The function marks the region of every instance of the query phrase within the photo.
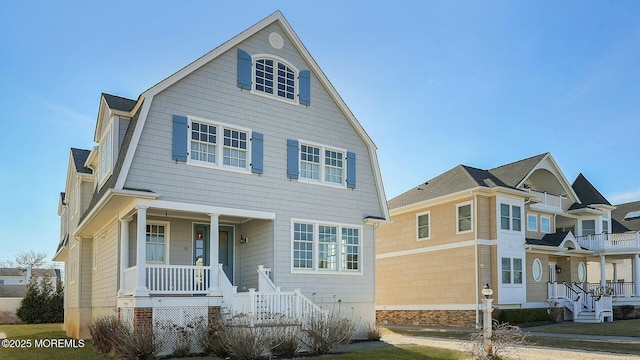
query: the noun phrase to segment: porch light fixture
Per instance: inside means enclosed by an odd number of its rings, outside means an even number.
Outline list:
[[[493,291],[489,284],[487,282],[483,288],[482,288],[481,292],[483,296],[488,299],[493,295]]]
[[[248,237],[247,237],[243,235],[241,235],[240,238],[239,242],[243,244],[247,243],[248,241]]]
[[[562,269],[561,267],[556,267],[556,273],[559,274],[561,273]]]

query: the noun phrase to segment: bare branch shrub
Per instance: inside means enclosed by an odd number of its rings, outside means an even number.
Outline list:
[[[113,315],[96,318],[92,320],[88,327],[90,334],[92,338],[95,351],[101,354],[107,354],[111,352],[113,348],[113,342],[116,341],[115,336],[117,329],[117,327],[122,325],[118,319]]]
[[[223,346],[229,357],[240,360],[251,360],[260,359],[266,356],[273,347],[274,339],[272,328],[267,326],[255,326],[250,316],[244,314],[240,314],[233,317],[226,325],[224,329],[221,333],[221,338]]]
[[[281,323],[277,324],[272,327],[273,335],[271,353],[272,355],[280,357],[292,358],[301,350],[300,333],[300,326],[296,324],[287,323],[284,319]]]
[[[365,335],[368,341],[380,341],[382,334],[380,328],[374,323],[366,323],[364,331],[365,331]]]
[[[121,321],[117,319],[115,315],[110,315],[94,319],[89,325],[89,329],[96,351],[102,354],[107,354],[113,351],[122,359],[142,360],[151,359],[155,359],[160,349],[162,338],[155,335],[151,325],[141,325],[137,330],[133,331]]]
[[[355,326],[350,320],[340,317],[335,311],[325,316],[312,317],[308,324],[303,324],[302,330],[304,334],[300,339],[313,353],[320,354],[325,354],[330,352],[339,346],[349,342],[355,331]]]
[[[472,358],[476,360],[497,360],[515,358],[519,350],[519,346],[527,344],[526,334],[522,334],[519,327],[511,325],[508,323],[498,323],[494,319],[491,339],[486,339],[484,331],[479,331],[472,334],[469,341],[465,346],[468,351],[472,354]]]
[[[203,322],[196,324],[195,334],[197,343],[201,348],[205,354],[213,354],[222,358],[226,358],[228,354],[224,348],[222,341],[222,334],[224,331],[224,323],[220,314],[218,314],[214,317],[210,318],[206,328]]]
[[[22,323],[22,322],[13,311],[0,311],[0,324],[15,324]]]

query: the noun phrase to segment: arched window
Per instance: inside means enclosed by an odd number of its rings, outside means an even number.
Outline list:
[[[255,72],[254,76],[255,82],[255,90],[270,94],[293,101],[295,101],[296,87],[296,73],[294,69],[285,63],[279,60],[271,58],[260,58],[255,60]]]

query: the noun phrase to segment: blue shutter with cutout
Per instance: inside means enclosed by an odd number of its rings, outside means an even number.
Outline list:
[[[346,180],[347,184],[347,188],[354,189],[355,189],[356,185],[356,154],[352,152],[347,152],[347,158],[346,156],[347,164],[347,178]]]
[[[251,168],[252,173],[259,174],[263,174],[263,134],[254,131],[252,134],[252,138]]]
[[[187,151],[188,129],[188,120],[186,116],[173,115],[173,131],[172,154],[172,159],[177,161],[187,162]]]
[[[250,55],[246,52],[238,48],[237,53],[238,57],[237,62],[237,86],[242,89],[251,90],[252,84],[252,59]]]
[[[299,103],[303,105],[310,106],[310,70],[304,70],[299,72]]]
[[[287,177],[290,179],[298,179],[299,167],[298,153],[299,149],[298,142],[297,140],[287,139]]]

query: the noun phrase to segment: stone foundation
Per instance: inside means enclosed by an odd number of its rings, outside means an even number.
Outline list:
[[[473,310],[376,310],[376,323],[382,325],[401,325],[424,326],[449,327],[475,327],[476,323],[476,312]]]

